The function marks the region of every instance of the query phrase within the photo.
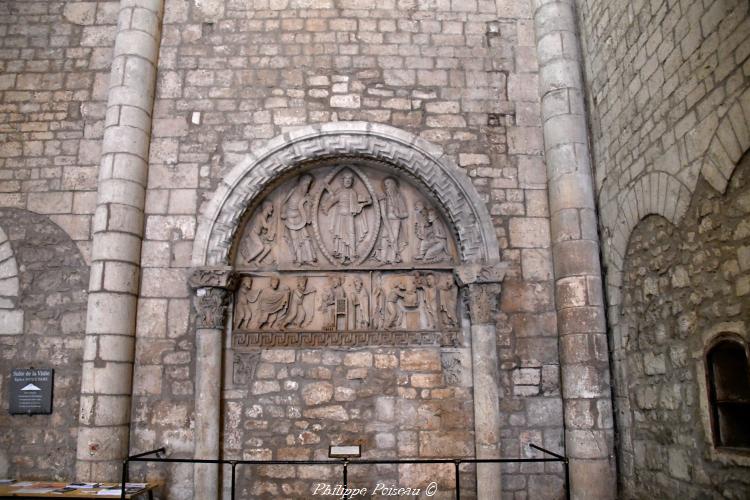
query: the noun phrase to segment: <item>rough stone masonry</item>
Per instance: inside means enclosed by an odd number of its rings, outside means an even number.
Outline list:
[[[742,450],[726,450],[713,441],[705,352],[715,339],[730,336],[748,348],[746,254],[742,219],[748,175],[738,165],[750,145],[750,23],[747,3],[733,0],[576,1],[520,0],[127,0],[117,1],[10,0],[0,3],[0,347],[0,477],[118,479],[120,462],[126,455],[166,445],[170,456],[292,460],[325,459],[329,444],[361,444],[364,458],[539,457],[530,442],[569,456],[572,498],[637,498],[640,494],[741,497],[750,466]],[[559,463],[461,466],[461,495],[468,498],[560,498],[566,477]],[[309,498],[316,482],[337,482],[340,470],[327,466],[288,465],[240,468],[237,491],[242,498]],[[229,468],[153,464],[133,469],[132,477],[161,480],[160,498],[210,498],[229,493]],[[50,416],[12,417],[6,411],[10,368],[55,367],[55,407]],[[421,488],[437,477],[438,498],[453,498],[453,466],[401,465],[352,467],[350,484],[372,489],[375,482]]]

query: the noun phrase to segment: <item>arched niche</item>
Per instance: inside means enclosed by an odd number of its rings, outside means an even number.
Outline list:
[[[191,285],[196,291],[196,344],[195,457],[212,459],[220,454],[220,395],[228,366],[221,367],[223,349],[256,351],[270,348],[346,347],[427,345],[438,348],[456,345],[463,340],[473,389],[474,453],[481,458],[499,457],[498,367],[494,315],[504,273],[495,231],[487,209],[467,176],[439,148],[403,131],[383,125],[354,122],[342,122],[307,127],[279,136],[233,168],[222,180],[201,214],[194,247]],[[406,215],[401,221],[400,253],[382,244],[389,218],[379,215],[388,178],[393,179],[404,198]],[[295,289],[303,296],[314,291],[321,297],[307,306],[320,315],[312,325],[294,323],[297,314],[288,315]],[[219,471],[213,466],[197,465],[195,471],[196,497],[214,497]],[[381,324],[374,321],[376,307],[375,273],[386,283],[391,303],[396,302],[403,315],[386,311]],[[499,489],[499,469],[492,464],[477,468],[477,487],[491,499]],[[357,292],[358,276],[367,286],[371,303],[369,319],[360,325],[353,294]],[[312,215],[302,218],[289,209],[296,189],[309,198],[305,203]],[[458,287],[465,287],[469,313],[461,322],[456,303]],[[243,293],[252,317],[240,324]],[[353,308],[345,318],[338,317],[338,306]],[[450,283],[450,292],[441,298],[439,288]],[[426,302],[434,303],[431,318],[425,314]],[[347,214],[337,212],[341,206],[355,207]],[[337,287],[346,289],[346,300],[337,291]],[[237,380],[236,365],[230,380]],[[298,278],[308,279],[297,288]]]

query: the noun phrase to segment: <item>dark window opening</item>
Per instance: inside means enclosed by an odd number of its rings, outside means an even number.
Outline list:
[[[715,447],[750,448],[750,369],[745,348],[741,343],[730,340],[723,340],[710,349],[707,355],[710,399],[712,415],[712,425]]]

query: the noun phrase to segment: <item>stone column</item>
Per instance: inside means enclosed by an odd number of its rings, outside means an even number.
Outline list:
[[[475,454],[478,459],[500,458],[499,366],[497,352],[495,316],[497,309],[497,305],[506,268],[502,263],[490,266],[469,265],[456,269],[456,278],[459,286],[467,290],[471,327],[474,414]],[[477,464],[477,492],[479,500],[499,500],[501,496],[501,464]]]
[[[196,312],[196,348],[195,441],[194,458],[219,459],[220,447],[222,356],[222,341],[224,333],[227,309],[235,281],[234,273],[228,268],[200,268],[193,271],[189,281],[191,286],[195,291],[194,304]],[[219,466],[200,464],[194,467],[194,498],[218,498],[219,490]]]
[[[534,15],[539,63],[541,101],[551,218],[551,229],[560,353],[566,453],[570,459],[571,494],[573,499],[600,499],[615,498],[614,442],[610,380],[597,225],[582,77],[582,64],[576,25],[574,0],[534,0]]]
[[[140,257],[144,223],[144,210],[151,123],[163,6],[163,0],[121,0],[112,64],[97,194],[97,206],[93,222],[93,240],[81,393],[80,427],[78,433],[76,474],[79,479],[102,480],[118,480],[122,460],[128,453],[136,308],[139,289]]]

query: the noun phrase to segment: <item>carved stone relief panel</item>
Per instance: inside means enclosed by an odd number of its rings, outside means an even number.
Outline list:
[[[234,299],[233,330],[233,347],[239,350],[263,346],[456,345],[459,331],[457,290],[452,271],[457,259],[456,246],[443,218],[428,199],[407,179],[372,161],[348,159],[328,162],[306,170],[280,184],[261,201],[246,220],[235,250],[235,268],[238,272],[238,284]]]
[[[374,339],[387,332],[388,338],[395,338],[391,332],[454,332],[458,330],[457,289],[450,271],[384,271],[326,272],[303,271],[299,272],[258,273],[244,272],[239,281],[234,302],[233,333],[235,346],[258,346],[247,342],[247,333],[286,332],[359,332],[378,333],[367,337]]]
[[[242,269],[277,270],[304,268],[358,267],[375,268],[383,266],[397,268],[414,266],[453,265],[457,255],[454,241],[443,218],[432,203],[405,178],[381,168],[375,162],[349,159],[330,163],[303,172],[278,186],[257,206],[244,225],[235,256],[235,268]]]

